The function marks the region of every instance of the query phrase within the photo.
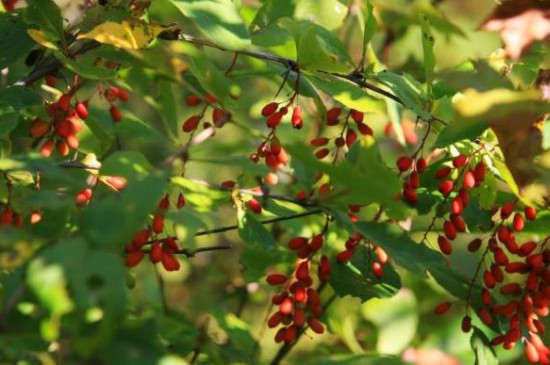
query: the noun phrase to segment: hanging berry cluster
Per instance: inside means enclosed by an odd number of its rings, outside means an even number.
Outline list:
[[[317,159],[322,159],[329,155],[332,151],[327,146],[332,139],[336,149],[332,152],[335,160],[342,150],[348,149],[357,141],[358,137],[357,131],[362,135],[373,135],[373,131],[364,121],[364,113],[361,112],[354,109],[350,109],[344,118],[344,123],[340,131],[339,135],[332,137],[317,137],[310,142],[312,146],[319,147],[323,147],[314,152]],[[335,107],[327,110],[326,121],[326,126],[339,126],[343,108]],[[352,123],[350,123],[350,117],[355,123],[355,129]]]
[[[29,129],[30,134],[35,140],[35,144],[39,144],[43,138],[44,140],[39,150],[42,156],[47,157],[51,156],[55,148],[61,156],[67,156],[71,149],[77,150],[79,146],[79,141],[76,135],[82,130],[82,125],[79,119],[86,119],[88,115],[86,103],[78,102],[72,108],[71,103],[72,92],[61,95],[58,101],[47,105],[46,110],[50,120],[44,120],[38,117],[31,122]]]
[[[321,300],[318,292],[313,286],[314,282],[310,274],[313,259],[323,246],[324,238],[325,230],[309,239],[305,237],[296,237],[289,240],[288,247],[295,252],[298,258],[293,275],[289,277],[279,273],[274,273],[267,276],[266,281],[273,286],[284,286],[283,290],[272,297],[272,303],[278,306],[278,310],[272,314],[268,321],[268,327],[273,328],[283,325],[275,334],[275,342],[279,343],[283,341],[287,343],[293,342],[300,331],[304,330],[306,324],[316,333],[320,334],[324,332],[324,328],[319,319],[323,311]],[[327,282],[330,272],[330,261],[327,256],[322,255],[317,266],[317,277],[321,285]]]
[[[197,130],[198,127],[203,119],[208,108],[212,108],[212,113],[211,115],[212,121],[215,127],[220,128],[230,120],[231,115],[219,107],[215,105],[217,100],[213,95],[206,93],[203,98],[196,95],[189,95],[186,99],[186,104],[191,107],[195,107],[200,105],[204,102],[206,102],[201,112],[188,118],[183,124],[182,127],[183,132],[188,133],[192,133]],[[212,127],[212,123],[204,121],[203,125],[204,129]]]
[[[156,213],[153,218],[150,226],[140,231],[135,235],[133,241],[125,246],[126,258],[125,262],[127,267],[133,267],[138,265],[143,259],[148,252],[150,261],[155,264],[160,262],[166,271],[178,271],[180,268],[180,264],[175,255],[178,254],[180,249],[175,238],[169,236],[163,235],[165,229],[164,224],[164,216],[170,207],[169,195],[167,194],[161,200],[158,205]],[[186,203],[185,197],[180,193],[178,196],[176,205],[177,209],[183,208]],[[148,250],[144,249],[148,246]]]

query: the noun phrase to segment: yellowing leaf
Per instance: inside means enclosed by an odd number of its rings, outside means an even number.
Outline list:
[[[121,23],[117,23],[110,21],[105,22],[97,26],[89,32],[79,35],[77,39],[92,39],[104,44],[112,45],[116,47],[135,50],[143,48],[150,44],[159,34],[174,27],[175,26],[166,26],[158,24],[149,24],[140,20],[126,20]]]
[[[41,31],[37,29],[28,29],[27,32],[30,37],[37,43],[45,47],[50,49],[57,50],[58,48],[52,41],[48,39],[48,35],[42,31]]]

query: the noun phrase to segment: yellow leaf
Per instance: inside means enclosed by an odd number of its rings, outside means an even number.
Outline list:
[[[117,47],[126,49],[137,50],[145,47],[151,43],[159,34],[175,26],[166,26],[158,24],[149,24],[141,20],[126,20],[119,24],[114,22],[108,21],[97,26],[89,32],[79,35],[77,39],[92,39],[104,44],[108,44]]]
[[[58,48],[54,43],[47,39],[48,37],[45,33],[39,30],[35,29],[28,29],[27,32],[30,37],[37,43],[47,48],[55,50],[58,50]]]

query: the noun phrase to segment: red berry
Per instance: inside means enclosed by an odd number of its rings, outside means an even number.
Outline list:
[[[466,333],[470,332],[471,328],[471,317],[467,316],[464,316],[462,320],[461,327],[462,331],[465,333]]]
[[[266,280],[268,284],[273,285],[280,285],[284,284],[288,280],[286,276],[282,274],[271,274],[267,276]]]
[[[427,161],[423,158],[422,157],[418,159],[416,163],[416,168],[419,173],[422,173],[426,171],[427,167]]]
[[[332,126],[338,124],[338,119],[341,113],[341,109],[336,107],[333,108],[327,111],[326,119],[327,121],[327,125]]]
[[[113,106],[110,107],[110,114],[113,122],[117,123],[118,122],[122,121],[123,117],[121,112],[120,111],[117,107],[113,105]]]
[[[313,317],[311,317],[310,319],[309,317],[308,324],[309,326],[315,333],[320,334],[324,333],[324,328],[321,322],[317,319]]]
[[[401,156],[396,162],[396,164],[399,170],[403,172],[411,168],[413,162],[412,158],[411,158],[407,156]]]
[[[152,263],[157,263],[161,261],[163,253],[161,247],[160,243],[157,241],[153,243],[152,242],[151,249],[149,255],[150,259]]]
[[[59,109],[63,111],[67,111],[69,107],[70,103],[70,96],[67,94],[63,94],[57,102],[57,105]]]
[[[178,209],[180,209],[184,207],[186,203],[186,201],[185,197],[181,192],[178,197],[177,206]]]
[[[87,203],[91,198],[93,194],[92,190],[90,188],[86,188],[79,192],[75,197],[75,199],[78,205],[82,205]]]
[[[513,227],[515,231],[522,231],[524,227],[524,220],[522,215],[520,214],[522,213],[516,213],[513,220]]]
[[[47,139],[41,147],[39,151],[42,156],[46,158],[51,156],[54,146],[54,141],[51,139]]]
[[[483,323],[487,325],[487,326],[491,326],[493,322],[493,319],[491,315],[487,309],[485,308],[481,308],[481,309],[479,312],[479,316]]]
[[[456,215],[451,215],[451,221],[455,228],[456,228],[457,232],[465,232],[466,228],[466,225],[464,221],[460,216]]]
[[[162,233],[164,229],[164,216],[160,214],[154,216],[152,224],[152,229],[154,233]]]
[[[527,341],[525,345],[525,355],[527,359],[530,363],[535,363],[539,362],[540,356],[539,358],[539,353],[535,347],[531,342]]]
[[[340,252],[337,256],[337,262],[339,263],[343,263],[349,261],[352,257],[354,253],[354,250],[352,249],[347,249],[347,250]]]
[[[530,206],[526,206],[524,210],[525,216],[528,220],[533,221],[536,219],[536,209]]]
[[[451,303],[449,302],[442,302],[434,308],[434,314],[439,315],[441,315],[447,312],[451,307]]]
[[[329,153],[330,152],[328,148],[322,148],[324,149],[317,150],[315,153],[315,157],[318,159],[322,159],[328,155]]]
[[[311,140],[310,144],[313,146],[318,146],[316,147],[324,146],[328,143],[329,139],[324,137],[319,137],[312,140]]]
[[[261,214],[262,210],[262,206],[260,202],[253,198],[251,198],[247,203],[249,208],[255,213],[257,214]]]
[[[212,104],[216,103],[217,99],[216,97],[209,93],[206,93],[204,96],[204,97],[208,103]]]
[[[80,119],[84,119],[83,120],[87,119],[88,115],[88,110],[86,104],[82,102],[78,102],[75,107],[75,110]]]
[[[229,115],[223,110],[218,108],[215,108],[212,113],[212,120],[214,124],[218,127],[220,127],[224,125],[227,121],[229,119]]]
[[[63,140],[59,140],[56,144],[56,148],[60,156],[66,156],[69,154],[70,150],[68,144]]]
[[[117,92],[117,96],[121,101],[125,102],[129,100],[130,96],[127,90],[126,90],[122,88],[116,88]]]
[[[485,286],[491,289],[495,287],[496,283],[495,277],[493,275],[490,271],[485,271],[483,277],[483,279]]]
[[[482,240],[478,238],[476,238],[469,243],[468,247],[468,251],[472,252],[476,252],[480,247],[482,243]]]
[[[12,211],[9,207],[5,207],[0,217],[0,225],[4,226],[11,225],[13,224],[14,216]]]
[[[277,112],[268,117],[268,118],[266,122],[267,126],[268,127],[273,129],[279,125],[283,117],[283,113],[281,112]]]
[[[486,167],[484,163],[482,162],[480,162],[476,164],[476,165],[473,172],[476,180],[480,182],[484,180],[485,178]]]
[[[436,178],[441,179],[446,177],[452,172],[452,168],[451,168],[447,166],[443,166],[435,173]]]
[[[442,253],[446,255],[450,255],[452,252],[452,246],[450,242],[445,237],[441,236],[439,236],[438,239],[438,244],[440,249]]]
[[[286,298],[281,304],[279,309],[282,314],[286,316],[287,315],[291,314],[294,309],[294,301],[290,298]]]
[[[286,343],[290,343],[294,341],[296,339],[297,327],[294,325],[290,325],[285,331],[284,336],[284,340]]]
[[[381,278],[383,275],[383,269],[381,264],[377,262],[373,262],[372,264],[372,268],[373,272],[376,277]]]
[[[39,118],[35,118],[31,123],[29,130],[31,136],[35,138],[41,137],[48,133],[51,127],[50,123],[46,122]]]
[[[105,178],[105,182],[112,187],[117,190],[123,190],[126,186],[128,182],[129,181],[125,178],[121,176],[106,176]]]
[[[348,130],[346,134],[345,142],[346,146],[350,147],[357,139],[357,134],[352,130]]]
[[[454,158],[452,162],[454,167],[457,168],[464,166],[466,162],[467,157],[464,155],[462,154]]]
[[[452,191],[454,186],[453,182],[450,180],[445,180],[439,185],[438,189],[444,196],[448,196]]]
[[[476,179],[474,175],[475,174],[470,171],[468,171],[464,174],[463,179],[463,184],[465,188],[472,188],[474,187],[476,183]]]
[[[51,87],[55,87],[57,85],[58,81],[57,77],[56,77],[52,75],[46,75],[45,78],[46,84]]]
[[[183,133],[184,132],[188,133],[195,130],[198,126],[200,122],[200,116],[195,116],[197,115],[193,116],[192,116],[187,119],[182,126]]]
[[[449,240],[453,240],[456,238],[457,232],[455,226],[449,221],[445,221],[443,227],[445,235]]]
[[[313,236],[309,245],[309,249],[311,252],[315,252],[319,250],[322,246],[324,242],[324,239],[322,234],[318,234],[318,235]]]
[[[301,129],[303,125],[302,116],[302,111],[300,106],[298,105],[294,107],[292,117],[291,119],[293,127],[297,129]]]
[[[451,210],[453,214],[458,216],[458,215],[462,214],[463,210],[463,204],[462,199],[459,198],[461,197],[455,197],[452,202],[451,206]]]
[[[373,131],[367,124],[363,123],[362,123],[357,124],[357,125],[359,132],[363,135],[368,135],[373,136]]]
[[[161,261],[163,266],[166,271],[177,271],[180,269],[180,265],[179,261],[175,258],[173,254],[169,252],[163,252]]]
[[[269,318],[267,323],[269,328],[274,328],[278,326],[282,321],[284,317],[284,316],[280,311],[276,311],[278,312],[273,313],[273,315]]]
[[[514,202],[506,202],[501,208],[500,214],[502,219],[506,219],[513,213],[515,205]]]
[[[267,117],[271,115],[277,111],[279,104],[275,102],[273,102],[266,105],[262,108],[261,114],[265,117]]]
[[[186,99],[186,104],[191,107],[196,106],[201,103],[201,98],[196,95],[188,95]]]
[[[132,267],[136,266],[144,257],[144,252],[140,250],[136,250],[138,251],[131,252],[127,254],[125,261],[126,266],[131,268]]]

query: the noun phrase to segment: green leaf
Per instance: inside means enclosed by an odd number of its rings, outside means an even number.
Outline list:
[[[270,266],[277,265],[282,263],[289,262],[292,255],[286,248],[279,246],[273,237],[261,223],[256,218],[252,213],[239,210],[238,214],[239,236],[244,242],[245,246],[241,255],[240,260],[244,267],[244,279],[248,282],[253,282],[258,280],[265,275],[266,269]]]
[[[519,196],[519,188],[511,172],[505,163],[499,159],[495,159],[494,158],[493,163],[496,169],[497,169],[500,176],[508,186],[513,193]]]
[[[383,248],[396,263],[413,273],[421,276],[425,271],[435,267],[443,267],[445,262],[443,256],[437,252],[421,244],[416,243],[411,239],[406,231],[394,224],[367,222],[360,222],[356,224],[357,230],[365,237],[371,240],[376,244]]]
[[[492,346],[484,333],[476,327],[473,327],[473,333],[471,337],[470,342],[471,347],[475,354],[475,365],[497,365],[499,362],[497,357],[494,351]]]
[[[19,117],[12,106],[0,102],[0,139],[5,137],[17,126]]]
[[[251,363],[255,363],[253,354],[258,353],[254,350],[256,341],[250,332],[248,324],[238,317],[231,313],[224,313],[219,310],[215,310],[213,314],[221,328],[227,333],[232,348],[240,352],[242,358]]]
[[[430,113],[424,110],[425,105],[427,102],[427,98],[421,89],[421,87],[418,82],[408,75],[399,75],[389,71],[384,71],[375,75],[374,79],[388,87],[392,92],[395,95],[402,101],[405,106],[419,116],[422,120],[429,120],[431,117]]]
[[[325,40],[322,44],[319,36],[318,38],[318,30],[316,26],[310,25],[308,29],[301,29],[301,36],[297,47],[298,53],[298,57],[297,59],[300,69],[316,71],[319,70],[334,72],[345,72],[348,70],[348,66],[335,61],[334,47],[328,48],[323,46],[327,44]]]
[[[80,76],[87,79],[98,80],[108,80],[113,79],[117,77],[117,70],[104,67],[99,67],[95,66],[96,57],[91,58],[89,57],[79,57],[78,61],[73,60],[63,55],[61,52],[55,51],[53,53],[57,59],[58,59],[70,70],[76,73]]]
[[[157,174],[151,174],[146,179],[129,181],[123,192],[117,193],[113,192],[114,196],[92,204],[82,213],[80,223],[82,229],[88,238],[97,245],[117,250],[121,248],[130,241],[134,234],[145,225],[149,213],[154,211],[165,191],[166,183],[165,176]]]
[[[370,113],[383,113],[386,111],[385,102],[382,100],[376,99],[364,90],[360,88],[356,85],[338,78],[336,77],[326,77],[314,75],[305,77],[316,87],[320,89],[342,104],[349,108],[355,109],[359,111]]]
[[[250,46],[251,42],[245,25],[232,1],[228,0],[170,0],[184,15],[194,22],[197,26],[205,35],[218,44],[227,48],[234,50],[239,50],[244,49]]]
[[[116,175],[125,177],[129,181],[136,179],[143,178],[147,176],[152,168],[152,167],[143,154],[136,151],[119,151],[112,154],[102,162],[101,171],[101,175],[109,176]]]
[[[39,27],[39,29],[58,40],[63,38],[63,20],[60,8],[56,4],[53,0],[29,0],[26,10],[26,17],[28,22],[35,24]]]
[[[200,84],[206,91],[215,96],[220,103],[227,108],[236,108],[237,104],[230,94],[231,87],[228,79],[222,71],[215,65],[212,62],[204,53],[197,53],[192,56],[188,65],[194,76],[196,77]]]
[[[338,354],[340,355],[323,356],[311,361],[304,359],[307,365],[406,365],[411,363],[405,362],[399,358],[390,356],[366,354],[358,354],[360,355],[352,354]]]
[[[338,29],[341,25],[348,12],[348,8],[340,2],[336,0],[301,0],[296,3],[296,7],[294,15],[296,19],[308,20],[331,30]]]
[[[403,203],[395,200],[395,195],[401,184],[398,177],[385,166],[378,155],[378,150],[372,143],[372,139],[364,143],[359,151],[359,157],[354,164],[347,160],[335,165],[319,161],[314,157],[313,152],[310,148],[302,145],[291,145],[286,147],[293,157],[314,170],[327,174],[335,184],[334,197],[328,196],[325,201],[341,204],[364,204],[373,203],[384,204],[388,209],[389,215],[403,216],[407,208]],[[369,189],[364,188],[367,181]]]
[[[419,14],[419,22],[421,27],[422,35],[422,45],[424,57],[424,66],[425,76],[428,83],[431,84],[434,76],[435,62],[435,57],[433,48],[435,42],[428,18],[423,14]]]
[[[419,318],[419,310],[417,301],[413,292],[409,290],[402,290],[393,298],[374,299],[369,301],[361,306],[361,312],[365,318],[376,325],[377,329],[377,344],[376,348],[379,353],[399,355],[407,347],[416,335]]]
[[[40,301],[48,310],[52,316],[60,316],[69,313],[74,309],[74,305],[70,298],[66,288],[66,273],[60,265],[54,265],[45,263],[43,259],[36,259],[31,262],[27,271],[27,282],[29,286]]]
[[[8,66],[28,52],[33,47],[34,43],[27,33],[27,26],[23,21],[21,15],[16,13],[0,13],[0,34],[2,35],[0,38],[0,69],[3,69]]]
[[[476,138],[482,134],[488,127],[488,123],[484,122],[469,120],[464,121],[456,121],[453,123],[444,127],[438,136],[434,146],[436,148],[441,148],[446,147],[456,142],[463,140],[471,140]]]
[[[256,27],[263,28],[267,27],[278,19],[288,17],[292,17],[294,13],[295,9],[295,0],[267,0],[257,12],[255,17],[251,23],[250,28],[253,29]]]
[[[3,91],[0,94],[0,102],[8,104],[12,106],[17,111],[25,107],[40,104],[42,104],[42,99],[40,95],[33,90],[29,88],[20,86],[12,86],[1,90]]]
[[[384,298],[396,295],[401,286],[400,278],[391,265],[385,265],[383,277],[380,279],[375,276],[372,271],[371,266],[374,256],[367,248],[360,246],[356,251],[352,260],[344,265],[333,260],[329,282],[336,294],[340,297],[344,297],[348,295],[358,298],[363,302],[373,298]]]
[[[365,0],[365,15],[364,26],[363,45],[365,53],[367,52],[368,45],[375,34],[377,29],[378,25],[376,18],[374,17],[372,4],[370,0]],[[366,57],[366,54],[363,56]]]

